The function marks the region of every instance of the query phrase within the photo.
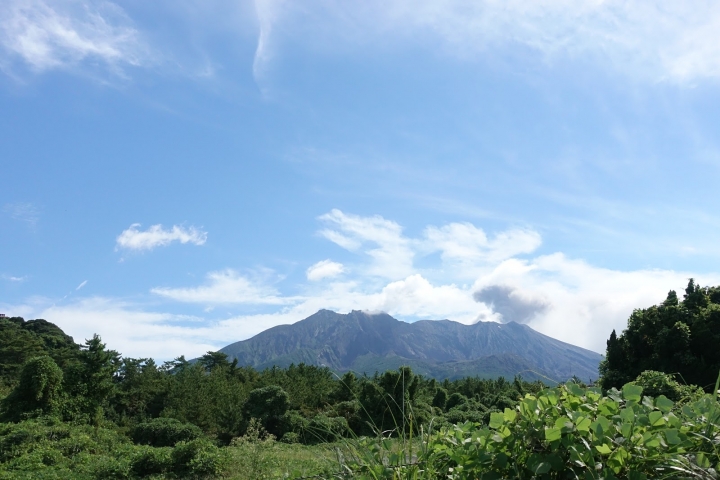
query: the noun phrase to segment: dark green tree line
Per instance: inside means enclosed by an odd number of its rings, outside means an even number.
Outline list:
[[[627,328],[618,336],[614,330],[607,342],[606,357],[600,367],[602,388],[619,387],[635,379],[644,371],[657,371],[676,375],[683,383],[698,385],[709,391],[714,386],[720,368],[720,287],[701,287],[690,278],[681,302],[675,291],[670,291],[662,304],[635,310],[629,318]]]

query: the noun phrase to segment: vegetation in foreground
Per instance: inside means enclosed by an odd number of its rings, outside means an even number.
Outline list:
[[[624,333],[611,335],[600,388],[586,387],[577,381],[551,388],[535,382],[471,379],[439,382],[416,375],[408,367],[363,378],[350,373],[338,378],[326,369],[304,365],[260,371],[236,366],[221,353],[210,352],[192,365],[181,357],[158,367],[151,359],[122,358],[95,337],[80,346],[53,324],[42,320],[0,319],[0,418],[0,478],[376,478],[631,478],[717,478],[720,413],[716,396],[718,364],[716,348],[706,340],[720,330],[719,288],[701,288],[691,281],[681,303],[672,291],[662,305],[634,312]],[[677,382],[692,377],[704,389]],[[668,340],[680,331],[679,342],[673,346]]]

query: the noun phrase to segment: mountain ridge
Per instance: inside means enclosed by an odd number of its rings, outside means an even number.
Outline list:
[[[507,323],[483,322],[467,325],[448,320],[423,320],[412,323],[400,321],[385,313],[373,314],[356,310],[344,315],[326,309],[293,324],[276,326],[262,332],[249,339],[230,344],[220,350],[232,359],[237,358],[239,364],[262,369],[275,365],[281,367],[301,363],[326,366],[338,372],[351,370],[370,374],[387,368],[372,368],[372,366],[409,365],[420,373],[439,378],[456,378],[462,376],[511,377],[523,370],[525,378],[537,379],[542,378],[562,381],[573,376],[593,380],[598,377],[597,369],[602,356],[597,353],[566,343],[540,333],[527,326],[512,322]]]

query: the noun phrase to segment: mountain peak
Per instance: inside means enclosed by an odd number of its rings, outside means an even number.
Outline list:
[[[531,371],[525,377],[546,377],[562,381],[575,375],[583,379],[596,379],[601,355],[560,341],[539,333],[528,326],[514,322],[505,323],[483,322],[467,325],[448,320],[426,320],[410,323],[398,320],[384,312],[372,312],[356,310],[343,314],[324,309],[296,323],[272,328],[249,339],[226,346],[221,351],[241,364],[262,368],[302,363],[316,365],[325,365],[336,371],[353,371],[370,373],[402,365],[410,365],[420,373],[442,378],[458,376],[513,376],[521,371]]]

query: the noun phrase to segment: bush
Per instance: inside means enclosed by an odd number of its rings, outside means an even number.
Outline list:
[[[643,394],[654,397],[663,395],[675,402],[697,398],[704,393],[699,387],[687,385],[683,385],[676,381],[673,375],[651,370],[643,372],[635,379],[633,383],[643,388]]]
[[[311,419],[305,432],[304,438],[307,443],[319,443],[336,441],[349,433],[349,427],[346,419],[342,417],[330,417],[320,414]]]
[[[286,432],[281,439],[281,442],[289,444],[300,443],[300,436],[298,433],[292,432]]]
[[[93,457],[89,460],[91,463],[90,469],[93,475],[97,480],[112,479],[126,479],[130,478],[130,467],[129,462],[125,459],[120,459],[109,456],[99,456],[97,457]]]
[[[255,418],[259,420],[264,428],[270,433],[278,437],[284,433],[283,426],[283,418],[289,407],[289,396],[281,387],[274,385],[256,389],[251,391],[243,407],[243,416],[246,421]]]
[[[456,479],[485,478],[531,478],[546,479],[579,478],[631,479],[644,480],[651,478],[717,478],[714,469],[720,459],[714,440],[720,433],[720,403],[712,396],[706,395],[678,409],[664,394],[654,398],[642,395],[642,387],[629,383],[620,391],[613,389],[604,397],[600,390],[569,383],[558,388],[547,389],[536,395],[526,395],[514,409],[507,408],[502,412],[491,412],[488,429],[472,423],[453,426],[424,438],[426,447],[424,457],[416,462],[424,465],[426,475]],[[371,465],[359,468],[367,470],[376,467]]]
[[[153,474],[160,474],[165,473],[171,470],[173,466],[172,453],[172,449],[167,447],[162,447],[156,448],[150,447],[146,447],[136,452],[131,462],[131,469],[134,474],[142,477]]]
[[[157,418],[148,422],[142,423],[136,426],[132,432],[131,437],[136,444],[150,445],[154,447],[170,447],[174,446],[181,441],[190,441],[199,438],[202,434],[200,428],[192,424],[184,423],[172,418]]]
[[[171,456],[173,468],[174,472],[181,475],[217,475],[221,474],[225,467],[227,462],[227,455],[225,451],[220,449],[208,440],[203,438],[199,438],[188,442],[183,441],[178,443],[172,451]]]
[[[23,367],[18,385],[2,402],[3,420],[8,421],[19,421],[23,416],[30,417],[56,413],[61,405],[63,373],[51,357],[47,356],[40,356],[28,360]]]

